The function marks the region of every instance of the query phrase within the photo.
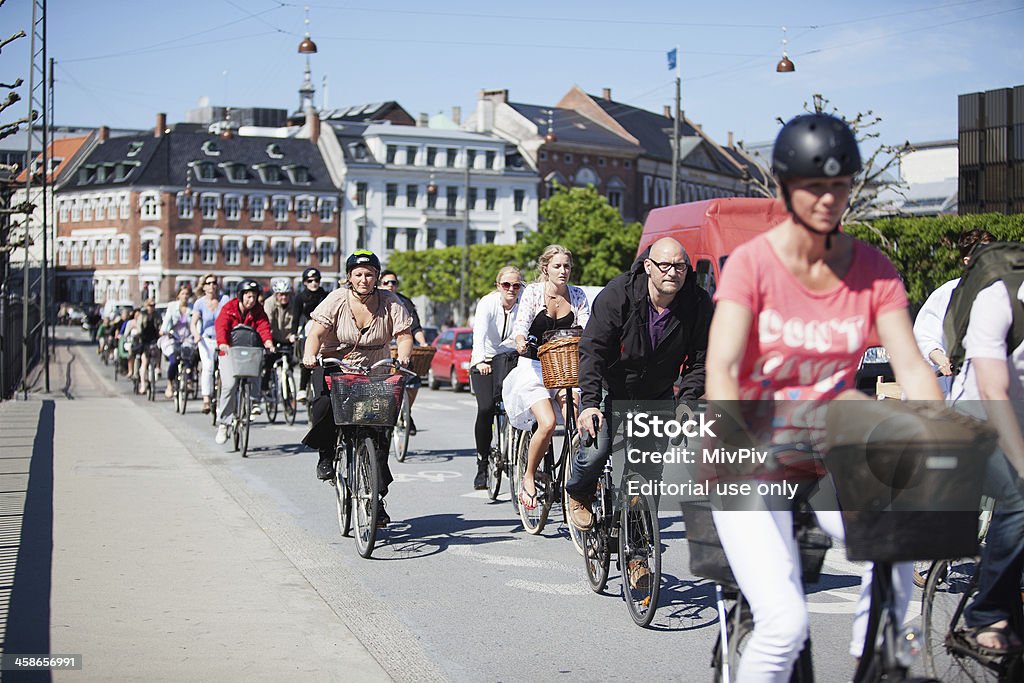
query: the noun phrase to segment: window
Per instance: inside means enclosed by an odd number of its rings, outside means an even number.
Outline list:
[[[95,246],[94,257],[94,262],[98,265],[104,264],[105,260],[106,247],[103,242],[97,242]]]
[[[94,205],[94,216],[96,220],[105,220],[108,200],[104,197],[95,200]]]
[[[436,166],[437,147],[427,147],[427,166]]]
[[[140,141],[134,141],[129,144],[127,154],[127,156],[132,157],[136,156],[140,152],[144,145],[144,142]]]
[[[130,212],[130,201],[128,195],[121,195],[119,199],[119,217],[123,219],[129,218]],[[75,220],[73,216],[72,220]]]
[[[204,181],[212,181],[216,179],[216,166],[211,162],[202,162],[193,164],[193,174],[197,180]]]
[[[108,263],[112,264],[116,263],[117,257],[118,241],[113,239],[108,242],[106,247],[107,251],[106,259]]]
[[[458,197],[458,187],[447,187],[446,190],[447,195],[446,212],[446,216],[455,216]]]
[[[282,182],[281,168],[277,165],[265,164],[257,167],[260,178],[263,183],[274,184],[278,184]]]
[[[272,204],[273,219],[277,222],[283,222],[287,221],[289,205],[288,198],[282,197],[274,197]]]
[[[497,232],[493,230],[488,230],[483,232],[485,241],[488,244],[494,244],[496,238]]]
[[[631,161],[629,160],[624,160],[623,163],[624,168],[631,168]]]
[[[364,224],[357,225],[356,248],[359,249],[365,249],[367,244],[367,229]]]
[[[386,231],[386,249],[390,251],[396,249],[396,244],[398,233],[399,232],[398,228],[388,227]]]
[[[418,233],[418,229],[414,228],[406,228],[406,249],[411,251],[416,249],[416,242]]]
[[[59,222],[67,222],[69,219],[70,210],[69,206],[69,202],[63,201],[59,203]]]
[[[390,207],[396,206],[397,202],[398,188],[398,184],[394,183],[386,183],[386,205]]]
[[[467,161],[467,167],[474,168],[477,154],[477,151],[472,149],[466,149]]]
[[[604,167],[606,164],[606,159],[603,157],[598,157],[597,159],[597,163],[599,167]]]
[[[243,183],[247,182],[246,166],[239,163],[228,163],[223,165],[224,170],[227,177],[230,182],[239,183]]]
[[[228,265],[240,265],[240,255],[241,247],[239,239],[226,239],[224,243],[224,262]]]
[[[272,250],[271,248],[273,263],[276,266],[283,266],[287,264],[288,252],[288,243],[283,241],[277,241],[272,244]]]
[[[525,198],[525,191],[517,188],[514,192],[514,212],[522,212]]]
[[[367,193],[368,187],[366,182],[358,182],[356,185],[356,192],[355,201],[357,206],[366,206],[367,202]]]
[[[457,229],[446,229],[445,247],[456,246],[458,242],[457,239]]]
[[[85,199],[82,203],[82,221],[91,221],[93,218],[93,200]]]
[[[83,244],[82,257],[82,265],[92,265],[93,247],[90,243]]]
[[[309,265],[311,258],[311,243],[308,241],[301,241],[296,244],[295,252],[296,264],[299,265]]]
[[[176,246],[177,259],[180,264],[189,264],[193,262],[193,248],[194,244],[191,239],[186,239],[178,238]]]
[[[438,193],[435,188],[435,192],[427,192],[427,209],[434,209],[436,208]],[[428,188],[429,191],[429,185]]]
[[[235,221],[239,220],[241,212],[241,200],[239,196],[233,195],[228,195],[224,197],[225,219]]]
[[[129,163],[120,163],[116,165],[114,181],[117,182],[122,182],[128,179],[132,173],[139,164],[138,162],[133,162]]]
[[[608,204],[612,207],[617,209],[621,209],[622,201],[622,193],[619,191],[609,191],[607,195]]]
[[[216,195],[205,194],[200,196],[200,207],[202,218],[208,220],[216,220],[218,204],[218,196]]]
[[[438,239],[438,229],[434,228],[427,228],[427,238],[426,249],[432,249],[436,248],[436,244]]]
[[[478,188],[474,187],[470,187],[468,191],[467,204],[467,209],[471,210],[475,210],[478,196]]]
[[[485,167],[488,169],[496,169],[496,164],[497,156],[495,151],[491,150],[486,151],[486,162]]]
[[[159,204],[158,198],[154,195],[145,195],[140,200],[140,212],[142,219],[157,219],[160,217]]]
[[[386,146],[386,163],[390,164],[394,164],[396,162],[397,150],[397,145],[390,145],[390,144]]]
[[[141,240],[140,247],[140,260],[144,263],[154,263],[158,261],[158,244],[156,238],[146,238]]]
[[[251,195],[249,198],[249,202],[248,206],[249,210],[250,222],[259,223],[264,220],[265,206],[265,197],[261,195]]]
[[[487,188],[485,196],[485,209],[488,211],[494,211],[496,202],[497,190],[494,188]]]
[[[67,243],[61,242],[58,246],[58,250],[57,255],[58,265],[68,265],[68,247]]]
[[[468,231],[466,243],[472,245],[478,242],[477,234],[478,230],[472,230],[472,229]]]
[[[122,238],[119,244],[119,250],[118,259],[121,264],[127,264],[129,261],[129,248],[128,239]]]
[[[260,266],[264,264],[265,251],[266,245],[264,241],[260,240],[254,240],[249,247],[249,252],[250,264],[254,266]]]
[[[546,161],[548,158],[547,152],[543,150],[539,152],[539,160],[542,161]]]
[[[71,221],[76,222],[81,220],[81,202],[77,199],[72,200],[71,213]]]
[[[406,190],[406,206],[409,208],[415,208],[418,201],[418,185],[407,185]]]
[[[571,153],[567,153],[563,155],[563,161],[568,164],[573,162],[573,156]]]
[[[304,166],[291,165],[286,167],[290,182],[294,184],[306,185],[310,183],[310,178],[309,169]]]
[[[193,217],[193,212],[194,204],[192,196],[191,196],[183,192],[177,195],[176,200],[177,209],[179,218],[184,219],[188,219]]]
[[[446,166],[450,168],[455,167],[457,155],[457,148],[446,148]]]
[[[415,146],[408,146],[406,149],[406,165],[415,165],[417,149]]]
[[[308,198],[300,198],[296,200],[296,218],[300,221],[307,222],[310,220],[312,212],[312,200]]]
[[[333,200],[321,199],[319,201],[319,219],[323,222],[328,222],[332,220],[335,208],[335,204]]]
[[[329,266],[333,264],[334,244],[331,242],[325,241],[317,245],[317,255],[320,265],[325,266]]]
[[[516,242],[519,243],[525,240],[526,234],[526,230],[516,230]]]

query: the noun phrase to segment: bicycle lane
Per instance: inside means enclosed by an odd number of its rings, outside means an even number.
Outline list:
[[[389,675],[254,519],[182,442],[182,434],[163,425],[152,412],[119,391],[127,387],[101,376],[90,346],[70,344],[58,347],[58,362],[71,371],[70,400],[56,398],[53,441],[53,551],[51,607],[51,653],[81,653],[90,680],[195,678],[276,680],[297,675],[314,680],[364,679],[389,680]]]

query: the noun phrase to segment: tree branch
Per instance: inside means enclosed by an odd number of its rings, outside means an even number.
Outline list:
[[[0,87],[12,90],[19,87],[23,84],[23,78],[18,78],[14,83],[8,84],[0,82]]]
[[[0,41],[0,51],[2,51],[5,46],[21,38],[25,38],[27,34],[23,31],[19,31],[19,32],[12,35],[8,38]]]

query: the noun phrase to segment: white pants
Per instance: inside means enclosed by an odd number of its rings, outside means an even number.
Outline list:
[[[213,378],[215,354],[217,353],[215,340],[203,337],[198,344],[198,349],[200,356],[201,363],[200,386],[200,393],[205,398],[209,398],[213,392]]]
[[[713,519],[734,576],[751,608],[755,626],[743,653],[736,680],[742,683],[786,683],[808,633],[808,615],[801,578],[801,568],[797,545],[792,533],[792,513],[788,511],[715,511]],[[862,653],[870,606],[871,568],[862,575],[860,598],[857,602],[850,650],[851,655],[858,658]],[[912,588],[912,562],[894,565],[893,577],[898,620],[902,624]],[[840,541],[845,537],[841,514],[837,511],[816,512],[818,525],[828,534]],[[853,672],[853,661],[848,667]]]

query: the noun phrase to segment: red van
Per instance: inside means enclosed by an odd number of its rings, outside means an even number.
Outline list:
[[[713,294],[726,258],[734,248],[783,221],[788,215],[783,204],[777,200],[765,198],[719,198],[653,209],[648,215],[639,244],[638,255],[660,237],[674,237],[684,246],[691,260],[701,286]]]

